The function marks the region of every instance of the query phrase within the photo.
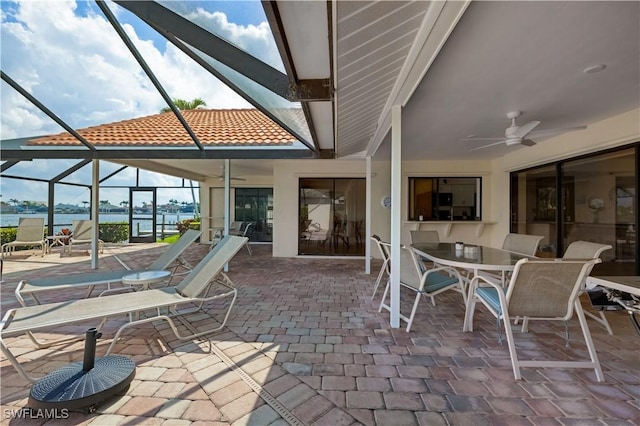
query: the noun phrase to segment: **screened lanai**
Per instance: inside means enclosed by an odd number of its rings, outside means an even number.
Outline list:
[[[75,195],[75,204],[82,204],[89,213],[93,204],[102,203],[110,197],[98,195],[94,201],[91,192],[141,187],[184,192],[198,214],[199,182],[207,178],[223,176],[231,169],[228,159],[310,158],[331,155],[332,144],[320,142],[309,120],[311,112],[306,101],[331,100],[329,79],[299,80],[285,53],[281,57],[282,41],[275,39],[269,25],[281,25],[276,5],[249,2],[240,7],[232,2],[81,2],[53,7],[44,3],[3,2],[2,95],[2,167],[3,199],[10,211],[16,211],[18,200],[28,200],[26,192],[14,196],[12,190],[27,184],[36,198],[48,204],[47,224],[57,224],[54,207],[71,187],[78,189],[84,195]],[[238,134],[212,135],[210,128],[224,127],[218,122],[201,122],[179,110],[174,100],[208,98],[200,108],[255,109],[289,136],[284,144],[272,134],[254,138]],[[123,136],[118,133],[97,135],[86,131],[110,123],[123,123],[157,115],[163,108],[173,115],[171,129],[165,116],[151,134],[138,136],[135,128]],[[32,63],[39,83],[33,84],[24,72],[25,64]],[[128,205],[128,194],[117,194],[116,208]],[[206,166],[189,164],[213,159]],[[252,166],[249,162],[244,171],[250,174]],[[50,236],[57,229],[53,226],[48,226]],[[91,169],[98,170],[93,183]],[[39,56],[30,48],[38,45]],[[241,119],[236,128],[247,124]]]

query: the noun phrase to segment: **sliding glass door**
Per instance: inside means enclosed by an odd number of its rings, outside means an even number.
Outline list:
[[[298,225],[299,245],[298,253],[304,255],[347,255],[360,256],[364,255],[364,224],[366,205],[365,180],[344,178],[337,179],[329,178],[302,178],[299,184],[299,221]]]
[[[512,173],[511,178],[511,232],[545,236],[541,243],[539,255],[545,257],[561,257],[568,245],[575,241],[581,240],[610,245],[611,249],[604,252],[601,257],[604,262],[594,268],[594,275],[638,275],[637,237],[638,217],[637,183],[638,185],[636,145],[628,148],[615,150]]]

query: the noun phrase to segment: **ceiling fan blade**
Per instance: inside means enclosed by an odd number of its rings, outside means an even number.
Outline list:
[[[536,142],[530,139],[525,139],[521,141],[520,144],[526,146],[532,146],[536,145]]]
[[[484,138],[472,137],[469,137],[460,139],[462,141],[500,141],[504,140],[504,137],[492,138]]]
[[[528,123],[518,128],[519,129],[512,134],[507,135],[513,138],[523,138],[527,135],[537,126],[542,122],[538,121],[532,121]]]
[[[501,140],[501,141],[486,145],[479,147],[474,148],[468,151],[474,151],[478,150],[483,149],[494,146],[504,144],[504,140]]]
[[[577,126],[561,128],[542,130],[532,132],[527,136],[534,138],[540,138],[549,137],[557,135],[568,132],[579,130],[583,130],[587,128],[587,126]]]

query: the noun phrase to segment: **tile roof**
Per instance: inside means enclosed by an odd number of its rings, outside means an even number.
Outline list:
[[[195,109],[181,112],[185,120],[204,146],[273,146],[292,145],[297,139],[257,109]],[[196,146],[176,116],[171,111],[159,114],[90,127],[76,131],[88,141],[98,147],[105,146],[126,146],[131,147],[166,146],[171,147]],[[79,146],[83,145],[71,133],[63,133],[32,139],[27,145],[48,146]]]

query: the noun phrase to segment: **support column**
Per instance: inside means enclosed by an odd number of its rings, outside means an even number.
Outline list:
[[[225,158],[224,163],[224,236],[229,235],[230,217],[230,160]],[[228,270],[228,264],[225,264],[224,271],[227,272]]]
[[[92,181],[91,204],[91,218],[93,226],[92,228],[93,232],[91,246],[91,269],[99,269],[98,249],[99,229],[99,160],[92,160]]]
[[[400,328],[400,268],[396,266],[400,265],[401,223],[401,111],[401,105],[394,105],[391,110],[392,114],[391,137],[391,213],[390,240],[391,248],[390,252],[391,264],[390,307],[390,324],[392,328]]]
[[[371,220],[372,198],[372,184],[371,180],[372,176],[371,169],[371,156],[366,156],[366,201],[365,224],[366,222],[365,231],[365,273],[370,275],[371,269]]]

